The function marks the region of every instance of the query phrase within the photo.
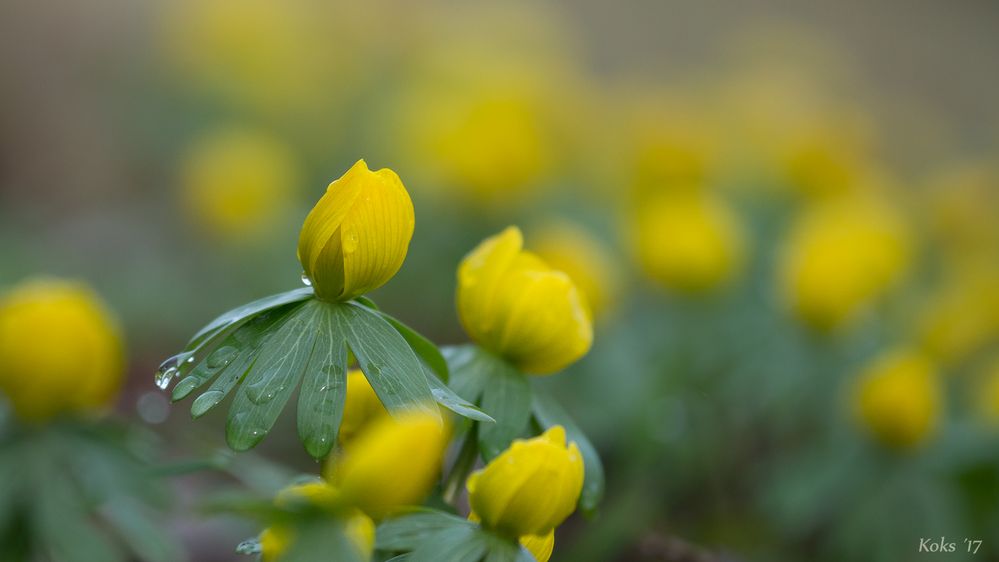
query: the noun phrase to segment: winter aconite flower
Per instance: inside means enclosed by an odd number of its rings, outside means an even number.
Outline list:
[[[862,197],[848,197],[814,204],[794,225],[784,249],[781,273],[789,301],[798,316],[816,328],[829,330],[846,324],[868,308],[898,282],[909,262],[910,244],[907,230],[899,214],[886,204]]]
[[[902,349],[889,352],[877,358],[861,375],[855,394],[855,409],[860,421],[874,437],[889,447],[901,449],[913,448],[924,442],[937,427],[942,406],[941,391],[934,364],[921,353],[913,350]]]
[[[439,471],[444,448],[447,442],[447,432],[437,417],[431,414],[414,412],[396,417],[383,417],[364,431],[345,448],[341,457],[328,468],[328,479],[339,489],[346,504],[355,506],[373,517],[380,518],[402,507],[419,503],[429,491]]]
[[[519,228],[509,227],[501,233],[485,240],[462,260],[458,270],[457,305],[461,321],[468,334],[481,346],[509,360],[525,372],[545,375],[560,370],[584,355],[591,346],[593,335],[591,318],[583,296],[567,275],[550,267],[538,256],[522,249],[523,238]]]
[[[745,248],[744,233],[736,215],[723,201],[699,189],[688,189],[649,194],[641,200],[628,225],[635,254],[641,266],[650,277],[671,289],[689,293],[709,292],[719,287],[734,277],[743,264]]]
[[[483,525],[512,537],[531,535],[544,536],[566,519],[574,510],[582,488],[584,469],[582,458],[575,443],[566,444],[565,430],[560,426],[554,426],[540,436],[527,440],[516,440],[509,448],[494,459],[484,468],[471,476],[467,483],[471,508],[481,519]]]
[[[321,507],[335,507],[339,496],[338,491],[326,482],[312,482],[288,487],[279,493],[274,503],[280,507],[288,507],[295,502],[302,501]],[[369,560],[374,550],[375,527],[373,520],[355,508],[347,516],[344,529],[345,534],[357,550],[362,559]],[[276,525],[264,530],[259,536],[261,558],[263,562],[272,562],[278,560],[287,550],[294,539],[294,531],[286,526]]]
[[[341,442],[346,443],[375,421],[389,414],[377,396],[364,374],[359,370],[352,370],[347,373],[346,394],[344,412],[339,431],[339,438]]]
[[[210,133],[198,139],[189,149],[183,162],[181,180],[185,205],[192,218],[207,231],[229,240],[264,233],[288,207],[287,202],[297,190],[298,176],[298,165],[289,147],[269,135],[249,129],[225,128]]]
[[[40,278],[23,282],[0,297],[0,387],[19,418],[34,422],[43,421],[63,413],[76,413],[97,410],[109,404],[119,390],[123,372],[123,344],[116,324],[96,294],[83,284],[64,280]]]
[[[414,209],[409,195],[398,176],[392,170],[384,169],[372,172],[363,160],[359,160],[350,170],[329,185],[327,191],[306,218],[299,238],[298,255],[305,272],[319,298],[330,301],[347,300],[379,287],[395,275],[405,259],[414,227]]]

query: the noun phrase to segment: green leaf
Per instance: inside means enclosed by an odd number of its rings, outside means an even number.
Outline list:
[[[290,318],[292,311],[283,310],[269,312],[254,319],[234,332],[226,341],[225,347],[232,347],[238,349],[238,354],[217,373],[217,377],[209,388],[195,399],[191,407],[192,417],[197,418],[205,414],[224,399],[228,394],[244,377],[254,363],[261,348],[274,331]],[[175,390],[185,385],[186,377],[177,386]],[[191,390],[198,386],[194,385]]]
[[[373,310],[380,310],[376,303],[368,297],[363,296],[359,296],[352,299],[364,306]]]
[[[450,527],[429,536],[415,549],[410,553],[409,562],[476,562],[484,556],[489,546],[479,527],[475,526]]]
[[[448,365],[451,375],[448,384],[457,394],[469,402],[476,403],[479,399],[488,381],[490,370],[483,363],[478,360],[481,352],[477,346],[473,344],[458,346],[447,346],[440,350]]]
[[[122,554],[109,539],[105,533],[92,523],[86,502],[63,472],[49,462],[51,458],[44,458],[33,465],[33,475],[36,480],[33,486],[35,493],[34,504],[35,528],[45,551],[49,554],[49,559],[64,562],[90,562],[96,560],[111,562],[123,560]]]
[[[596,449],[575,422],[556,400],[547,393],[535,387],[532,409],[535,418],[542,427],[546,429],[555,425],[562,425],[566,431],[567,439],[576,443],[584,460],[585,470],[584,485],[579,501],[580,508],[585,512],[591,512],[597,507],[604,493],[605,480],[603,466]]]
[[[390,551],[398,551],[413,550],[418,547],[420,543],[435,534],[454,527],[472,527],[476,525],[466,519],[439,511],[426,509],[422,509],[415,512],[383,521],[379,526],[376,533],[376,549]]]
[[[389,412],[396,413],[414,408],[421,409],[439,416],[439,412],[434,403],[434,398],[419,360],[401,334],[376,312],[355,303],[347,302],[335,306],[334,310],[351,351],[357,359],[359,366],[378,397]]]
[[[148,516],[142,506],[129,498],[119,497],[105,505],[102,511],[108,521],[118,532],[119,537],[125,542],[140,559],[150,562],[171,562],[183,559],[181,549],[176,545],[174,540],[161,530]]]
[[[469,402],[457,395],[432,373],[426,372],[427,379],[433,395],[438,403],[456,413],[465,417],[479,421],[485,422],[496,423],[493,418]]]
[[[331,306],[323,304],[316,318],[316,339],[315,346],[305,371],[305,376],[299,396],[297,419],[298,434],[308,453],[319,460],[327,455],[335,443],[344,411],[346,392],[347,344]]]
[[[380,316],[395,328],[403,337],[420,359],[444,382],[448,382],[449,378],[448,364],[437,347],[429,340],[397,319],[383,312],[379,312]]]
[[[208,339],[237,324],[248,321],[257,315],[271,309],[310,298],[315,294],[311,287],[303,287],[294,290],[262,298],[224,313],[205,326],[194,335],[184,351],[189,351]]]
[[[312,300],[297,308],[291,315],[264,344],[259,354],[236,393],[226,424],[226,437],[228,445],[235,451],[245,451],[257,445],[270,430],[301,378],[313,349],[316,336],[315,319],[323,304],[319,301]]]
[[[484,530],[481,530],[485,544],[487,545],[487,553],[482,562],[534,562],[535,558],[522,546],[518,543],[501,537]]]
[[[531,388],[526,376],[511,365],[495,356],[480,352],[476,360],[479,369],[488,372],[487,381],[482,393],[481,408],[496,420],[496,424],[480,425],[479,443],[483,458],[487,461],[492,459],[509,446],[512,440],[522,435],[526,428],[530,417],[531,401]]]

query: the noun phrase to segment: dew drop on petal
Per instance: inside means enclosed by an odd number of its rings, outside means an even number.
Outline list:
[[[303,271],[301,275],[301,279],[302,283],[306,286],[312,286],[312,281],[309,277],[306,272]]]
[[[359,241],[357,232],[354,230],[349,230],[344,233],[342,241],[342,248],[344,253],[353,253],[357,249]]]

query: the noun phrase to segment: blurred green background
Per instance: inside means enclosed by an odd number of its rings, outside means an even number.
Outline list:
[[[413,196],[418,221],[408,258],[398,276],[371,296],[384,308],[442,345],[465,342],[453,306],[456,265],[478,241],[512,223],[525,229],[526,245],[571,275],[588,295],[596,320],[595,347],[583,361],[546,381],[601,449],[608,471],[608,494],[596,519],[573,518],[558,532],[557,560],[918,560],[920,537],[958,542],[958,551],[935,559],[999,560],[999,108],[999,6],[989,2],[625,2],[324,2],[305,0],[43,3],[13,0],[0,10],[0,287],[40,273],[82,279],[94,286],[116,312],[126,332],[131,370],[118,410],[161,432],[166,455],[179,460],[208,455],[222,446],[221,413],[197,423],[152,386],[154,368],[213,316],[244,302],[300,284],[295,248],[302,220],[328,184],[358,159],[397,171]],[[236,560],[231,546],[256,531],[244,521],[196,516],[190,508],[218,479],[194,475],[176,481],[179,503],[169,524],[193,560]],[[296,440],[270,438],[259,454],[297,470],[316,471]],[[965,538],[985,541],[977,554],[963,553]]]

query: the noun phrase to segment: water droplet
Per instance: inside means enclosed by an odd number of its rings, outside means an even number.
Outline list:
[[[301,275],[301,280],[304,285],[308,286],[312,286],[312,281],[309,277],[306,272],[303,271]]]
[[[276,373],[263,376],[261,380],[256,382],[246,387],[246,393],[249,400],[255,404],[260,405],[265,404],[273,399],[277,393],[284,389],[283,385],[274,389],[268,384]]]
[[[166,390],[169,386],[172,380],[180,371],[175,367],[172,366],[165,369],[162,368],[155,373],[154,381],[157,387],[162,390]]]
[[[234,359],[238,352],[238,348],[231,346],[223,346],[216,350],[208,357],[206,362],[208,367],[211,369],[219,369],[225,367]]]
[[[191,409],[192,416],[199,417],[204,414],[221,401],[224,396],[223,392],[219,390],[208,390],[200,395],[192,404]]]
[[[184,397],[199,386],[200,380],[196,377],[190,376],[181,380],[175,387],[173,393],[174,399],[176,400]]]
[[[238,544],[235,551],[238,554],[247,555],[260,554],[262,550],[261,542],[257,539],[248,539]]]
[[[357,249],[359,241],[357,232],[353,230],[349,230],[344,232],[342,240],[342,244],[343,252],[347,254],[352,253]]]
[[[181,364],[186,364],[193,360],[193,352],[186,352],[172,356],[161,363],[154,377],[154,381],[157,387],[162,390],[166,390],[173,378],[179,374]]]

